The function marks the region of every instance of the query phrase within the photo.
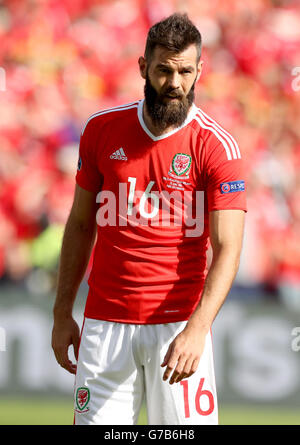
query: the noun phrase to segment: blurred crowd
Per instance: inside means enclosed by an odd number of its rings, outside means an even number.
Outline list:
[[[235,0],[62,0],[0,0],[0,63],[1,71],[0,100],[0,283],[21,283],[33,293],[41,294],[51,292],[55,285],[55,279],[64,224],[70,210],[73,194],[80,132],[87,118],[98,110],[136,100],[143,96],[143,82],[139,74],[137,60],[143,53],[146,36],[150,25],[176,11],[187,12],[202,33],[204,70],[197,87],[196,104],[233,134],[238,142],[247,166],[248,208],[245,238],[240,268],[235,286],[241,295],[271,295],[292,307],[300,309],[300,81],[296,67],[300,67],[300,1],[254,0],[246,2]]]

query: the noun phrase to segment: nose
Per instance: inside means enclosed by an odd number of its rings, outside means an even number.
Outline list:
[[[167,80],[167,86],[168,88],[173,90],[181,88],[180,87],[180,74],[175,71],[171,73],[170,73]]]

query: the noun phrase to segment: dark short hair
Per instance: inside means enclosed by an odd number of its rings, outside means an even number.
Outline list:
[[[195,44],[197,49],[197,63],[201,56],[202,37],[199,31],[186,14],[175,13],[165,19],[153,25],[149,30],[146,43],[145,54],[146,60],[150,61],[156,46],[164,47],[172,52],[177,53],[184,51],[190,44]]]

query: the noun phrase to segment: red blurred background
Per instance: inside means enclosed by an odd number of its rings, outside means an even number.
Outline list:
[[[295,75],[295,68],[300,66],[300,1],[260,0],[245,2],[237,0],[151,0],[63,0],[11,0],[0,2],[0,66],[5,72],[5,88],[0,89],[0,286],[16,283],[39,295],[53,291],[64,224],[72,202],[80,132],[87,118],[95,111],[143,98],[143,82],[139,74],[137,60],[143,53],[148,29],[155,22],[176,11],[187,12],[202,33],[204,70],[197,87],[196,104],[233,134],[237,140],[247,164],[248,208],[246,231],[240,269],[232,293],[240,298],[272,298],[300,311],[300,113],[299,109],[300,83]]]

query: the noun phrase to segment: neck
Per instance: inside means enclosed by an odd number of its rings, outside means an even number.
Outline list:
[[[145,124],[151,133],[155,136],[160,136],[164,134],[166,134],[178,128],[179,127],[175,125],[171,125],[163,129],[153,123],[152,119],[147,109],[146,103],[144,100],[143,107],[143,117]]]

